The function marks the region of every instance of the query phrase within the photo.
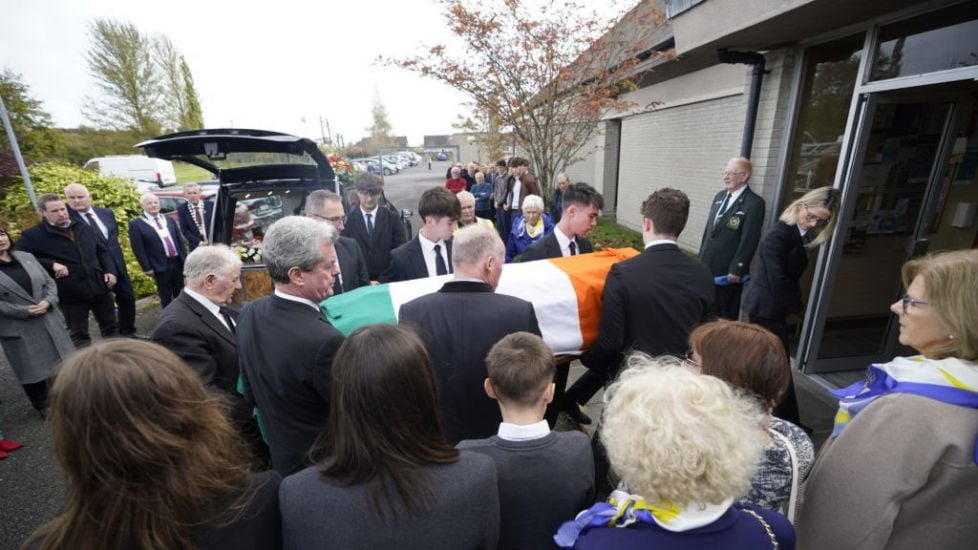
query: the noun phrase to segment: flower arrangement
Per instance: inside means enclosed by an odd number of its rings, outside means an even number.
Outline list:
[[[337,152],[327,153],[327,158],[337,178],[344,184],[352,184],[357,174],[357,170],[355,166]]]
[[[251,241],[243,243],[235,247],[239,256],[244,263],[260,263],[262,260],[260,241],[253,238]]]

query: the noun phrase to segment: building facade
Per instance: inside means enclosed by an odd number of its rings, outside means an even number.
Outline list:
[[[791,354],[799,368],[812,374],[865,368],[868,363],[907,353],[896,341],[899,326],[887,307],[901,295],[900,265],[915,254],[978,247],[978,1],[838,0],[677,0],[657,3],[668,12],[666,24],[654,30],[661,48],[675,47],[676,59],[658,60],[628,97],[637,107],[631,112],[610,114],[588,146],[589,157],[567,169],[572,179],[592,182],[602,190],[619,223],[637,229],[642,225],[638,205],[654,189],[669,186],[684,190],[693,202],[689,224],[679,243],[692,252],[698,248],[712,197],[721,187],[720,172],[728,159],[742,154],[747,145],[754,168],[750,184],[768,203],[767,225],[772,224],[784,207],[808,190],[830,184],[843,194],[839,222],[830,242],[815,255],[804,285],[808,296],[806,312],[796,320]],[[753,65],[720,62],[720,50],[738,53],[763,55],[763,73],[756,79]],[[746,122],[753,122],[753,137],[744,141]]]

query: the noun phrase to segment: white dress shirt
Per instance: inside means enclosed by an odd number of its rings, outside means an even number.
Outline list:
[[[233,332],[233,327],[229,327],[226,320],[220,311],[220,307],[209,299],[201,294],[196,292],[185,286],[183,290],[186,295],[194,299],[207,309],[213,316],[221,322],[221,324]]]
[[[319,305],[311,300],[305,298],[284,293],[277,288],[273,292],[275,296],[286,300],[295,302],[305,304],[311,307],[317,311],[317,312],[321,312]]]
[[[429,278],[437,275],[436,262],[436,257],[434,249],[434,245],[441,245],[440,252],[445,264],[448,274],[454,273],[449,259],[446,244],[444,240],[435,242],[428,239],[419,231],[418,236]]]
[[[82,219],[86,224],[91,225],[88,215],[90,212],[92,220],[94,219],[96,227],[94,228],[100,231],[104,238],[108,238],[108,232],[107,228],[92,207],[87,210],[85,211],[77,211],[80,215]]]
[[[569,245],[571,242],[575,242],[576,253],[581,255],[580,245],[576,240],[576,236],[572,237],[569,237],[563,233],[559,226],[554,226],[553,232],[559,245],[562,257],[566,257],[571,255]]]
[[[496,435],[501,439],[511,441],[525,441],[537,439],[547,436],[550,432],[549,426],[546,420],[542,420],[534,424],[524,425],[519,425],[505,422],[501,422]]]

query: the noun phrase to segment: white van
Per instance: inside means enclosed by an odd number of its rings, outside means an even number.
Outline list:
[[[175,185],[177,181],[173,165],[171,161],[148,157],[141,155],[120,155],[92,158],[84,164],[84,169],[96,170],[102,175],[122,178],[130,180],[141,193],[159,187],[170,185]]]

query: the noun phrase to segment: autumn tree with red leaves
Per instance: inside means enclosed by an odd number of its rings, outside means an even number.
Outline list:
[[[422,54],[384,61],[445,83],[469,96],[474,121],[490,121],[482,129],[491,131],[488,139],[499,139],[495,127],[514,134],[518,146],[525,150],[549,197],[555,175],[576,159],[606,113],[628,109],[634,105],[620,98],[623,93],[635,89],[641,63],[655,53],[648,37],[664,17],[655,0],[643,0],[620,19],[602,17],[576,0],[550,2],[543,0],[438,0],[444,7],[444,18],[459,44],[428,46]]]

